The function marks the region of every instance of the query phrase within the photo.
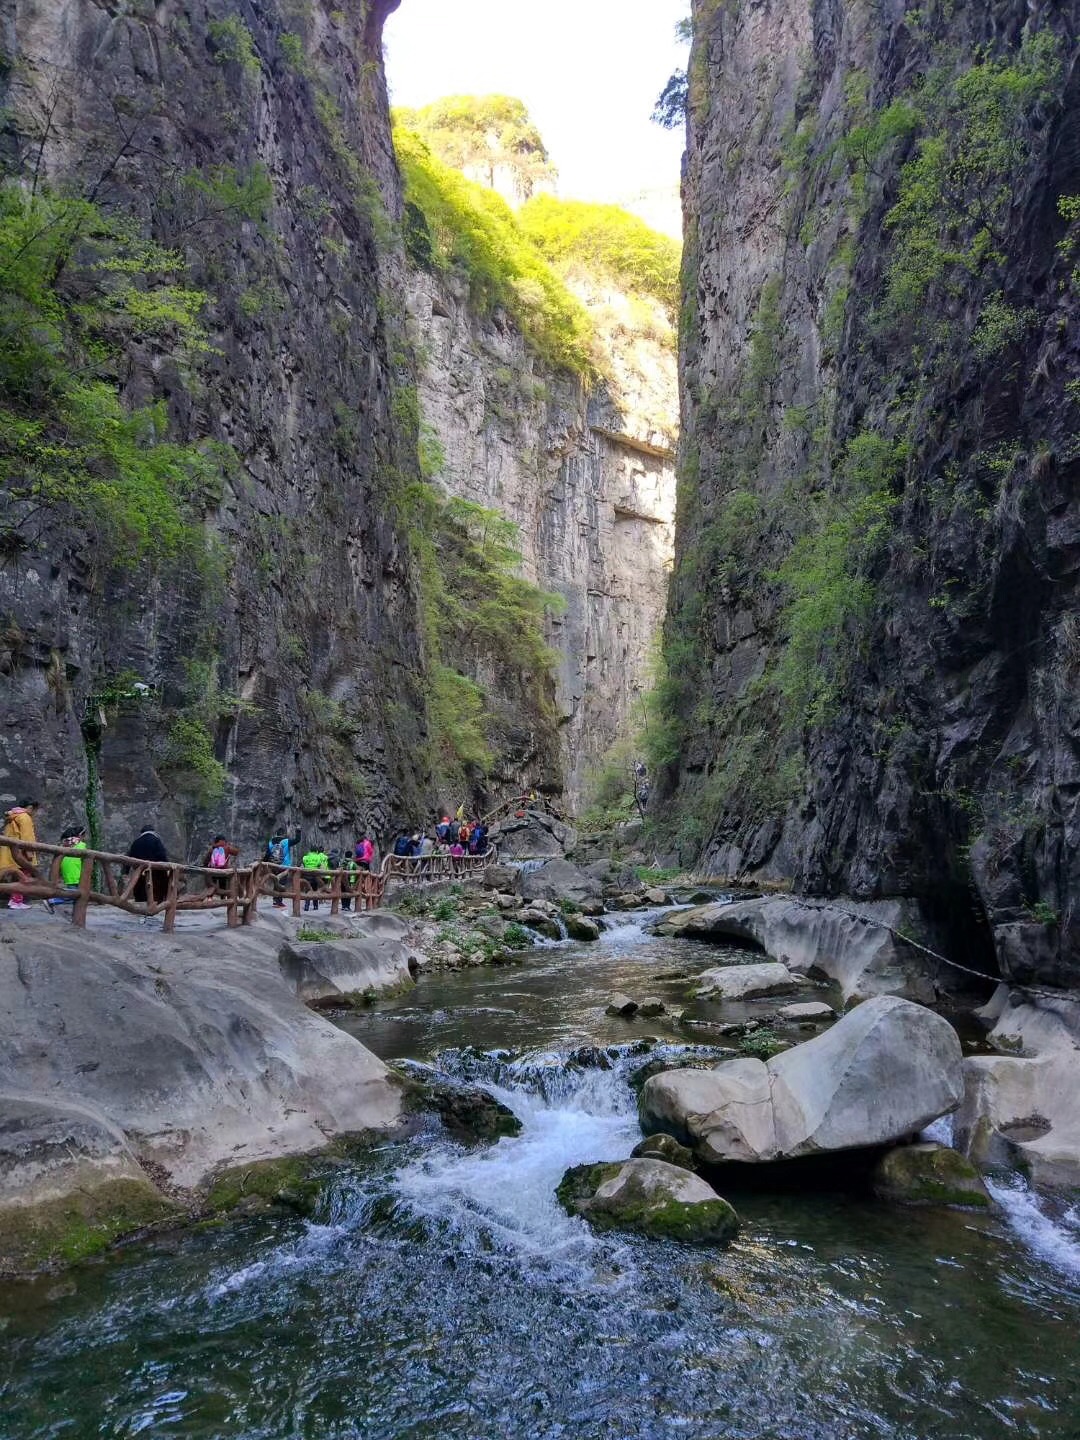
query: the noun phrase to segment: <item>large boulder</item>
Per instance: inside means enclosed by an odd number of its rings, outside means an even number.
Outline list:
[[[898,938],[894,931],[917,928],[920,920],[910,901],[831,904],[824,902],[805,902],[792,897],[772,896],[728,903],[723,901],[669,914],[655,927],[656,934],[749,944],[798,973],[818,972],[838,981],[845,1002],[891,993],[922,1003],[933,1002],[937,992],[930,967],[932,963]]]
[[[419,967],[417,958],[406,942],[408,926],[400,917],[389,913],[358,916],[346,924],[324,929],[329,938],[314,940],[289,939],[281,948],[278,958],[282,973],[304,1002],[341,1002],[397,993],[410,987]],[[324,927],[313,921],[309,928],[322,934]]]
[[[764,1062],[748,1057],[725,1062],[711,1069],[664,1072],[646,1081],[638,1104],[644,1131],[670,1133],[708,1163],[769,1161],[895,1143],[956,1108],[963,1097],[962,1055],[958,1038],[948,1022],[927,1009],[896,997],[880,997],[858,1006],[824,1034]]]
[[[571,827],[544,811],[528,809],[522,816],[511,815],[492,828],[490,835],[491,842],[497,844],[501,859],[519,860],[560,857],[575,847],[576,833]]]
[[[786,994],[798,989],[798,982],[783,964],[771,962],[732,965],[717,968],[704,972],[699,976],[693,994],[699,998],[714,1000],[742,1000]]]
[[[521,892],[526,900],[545,900],[557,902],[564,899],[576,902],[601,897],[600,883],[564,859],[554,859],[524,874],[521,879]]]
[[[1080,1006],[1068,997],[1037,996],[1000,990],[984,1015],[993,1026],[990,1042],[1011,1054],[970,1057],[964,1061],[965,1097],[955,1122],[956,1143],[979,1165],[1020,1164],[1038,1185],[1080,1187],[1080,1030]]]
[[[637,1158],[621,1162],[576,1166],[566,1172],[555,1194],[568,1213],[582,1215],[594,1228],[628,1230],[654,1237],[701,1244],[729,1242],[737,1232],[739,1223],[735,1210],[703,1180],[686,1169],[657,1159]]]
[[[887,1152],[876,1165],[872,1178],[873,1188],[878,1197],[892,1203],[911,1206],[944,1206],[986,1210],[993,1204],[986,1187],[974,1166],[954,1149],[937,1143],[925,1142],[895,1148]]]
[[[89,1110],[120,1136],[139,1163],[157,1165],[181,1188],[197,1187],[219,1168],[317,1150],[338,1136],[388,1128],[400,1118],[403,1093],[388,1068],[359,1042],[305,1006],[278,964],[282,929],[261,919],[251,928],[129,935],[83,932],[61,922],[19,931],[1,948],[0,983],[0,1093],[47,1099],[51,1105]]]

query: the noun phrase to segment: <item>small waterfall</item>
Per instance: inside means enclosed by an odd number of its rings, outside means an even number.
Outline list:
[[[566,1169],[576,1164],[626,1158],[640,1137],[633,1100],[618,1057],[610,1069],[567,1067],[561,1054],[538,1052],[513,1060],[505,1052],[488,1054],[466,1051],[440,1055],[439,1068],[450,1076],[484,1084],[522,1120],[522,1133],[482,1150],[466,1150],[446,1142],[398,1170],[393,1183],[397,1197],[426,1220],[451,1227],[457,1241],[470,1249],[496,1243],[528,1263],[571,1267],[578,1279],[585,1279],[580,1267],[589,1268],[596,1243],[584,1222],[565,1215],[553,1192]]]
[[[1047,1213],[1047,1200],[1029,1187],[1023,1176],[1013,1175],[1008,1177],[987,1178],[987,1186],[991,1195],[1003,1212],[1008,1223],[1025,1245],[1057,1271],[1073,1279],[1080,1280],[1080,1206],[1074,1204],[1056,1219]]]

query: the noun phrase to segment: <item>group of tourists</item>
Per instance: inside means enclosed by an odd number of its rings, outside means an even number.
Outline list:
[[[271,871],[274,908],[282,908],[292,884],[292,871],[300,869],[305,911],[319,908],[320,896],[330,888],[332,873],[342,871],[341,904],[345,911],[361,906],[360,875],[376,868],[376,845],[366,831],[349,847],[324,848],[317,840],[304,849],[300,832],[281,829],[270,836],[260,859]],[[423,859],[440,853],[458,858],[487,853],[488,831],[482,820],[468,820],[463,805],[453,818],[445,813],[430,832],[421,829],[401,832],[392,848],[395,856]],[[36,845],[35,819],[41,803],[31,795],[6,811],[0,841],[0,883],[31,883],[43,874],[40,855],[24,847]],[[46,873],[68,892],[42,901],[47,909],[74,902],[80,886],[84,862],[79,853],[87,848],[87,827],[73,824],[63,828],[59,842],[63,852]],[[231,874],[237,867],[241,850],[223,833],[215,834],[201,857],[200,867],[211,872],[206,884],[209,894],[228,894]],[[125,854],[133,860],[163,864],[170,860],[162,836],[148,823],[135,835]],[[162,903],[168,894],[169,871],[151,869],[139,874],[131,894],[135,901]],[[8,908],[25,911],[31,907],[20,890],[9,893]]]
[[[404,831],[399,834],[393,847],[393,854],[398,857],[421,859],[440,854],[460,858],[485,854],[488,847],[488,831],[482,820],[469,821],[462,807],[454,818],[444,814],[431,832],[424,830]]]

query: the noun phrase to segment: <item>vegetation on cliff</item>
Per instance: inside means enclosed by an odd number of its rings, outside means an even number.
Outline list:
[[[824,57],[811,56],[786,111],[761,116],[751,163],[764,166],[769,137],[779,132],[779,227],[787,242],[761,286],[741,365],[731,380],[711,388],[701,376],[700,240],[691,225],[684,282],[684,360],[690,416],[680,471],[680,542],[664,648],[664,674],[652,703],[651,757],[678,794],[666,813],[671,835],[691,858],[710,840],[734,839],[764,856],[781,834],[776,822],[813,776],[806,760],[876,687],[881,764],[911,736],[910,705],[874,659],[889,619],[912,587],[913,550],[926,576],[928,615],[920,630],[944,636],[988,603],[996,522],[1006,490],[1053,462],[1022,424],[1023,387],[1039,385],[1034,348],[1069,279],[1070,197],[1056,197],[1060,245],[1035,257],[1050,273],[1042,291],[1030,284],[1031,242],[1018,224],[1054,143],[1063,77],[1061,40],[1052,30],[1031,28],[991,47],[945,43],[951,12],[933,12],[915,33],[928,58],[898,89],[889,76],[849,69],[831,92]],[[737,13],[703,8],[691,70],[700,70],[741,23]],[[717,638],[736,623],[758,635],[758,660],[718,661]],[[819,349],[811,366],[802,352],[805,296],[813,297]],[[696,127],[723,148],[706,98],[691,119],[691,165]],[[985,387],[1000,393],[995,414],[955,400]],[[961,565],[957,548],[960,523],[972,532],[974,553]],[[728,152],[733,188],[745,156],[738,146]]]
[[[418,134],[398,125],[394,133],[395,147],[405,183],[405,241],[411,260],[422,267],[459,271],[468,282],[471,304],[482,314],[501,306],[508,311],[533,349],[545,362],[587,375],[596,369],[592,327],[585,309],[525,235],[508,204],[490,189],[471,181],[437,158]]]
[[[437,159],[495,189],[500,170],[506,169],[521,197],[526,199],[537,185],[553,183],[555,171],[538,130],[520,99],[498,94],[482,96],[450,95],[418,109],[398,108],[395,112],[396,124],[421,136]]]
[[[30,545],[51,513],[61,512],[91,541],[87,556],[98,564],[141,562],[151,550],[159,558],[202,549],[200,518],[220,496],[222,453],[211,444],[183,444],[171,439],[163,405],[128,401],[124,391],[125,358],[134,346],[189,373],[208,343],[201,321],[207,295],[188,284],[182,257],[145,239],[133,221],[107,213],[92,201],[24,187],[10,179],[0,186],[0,453],[6,474],[7,511],[0,525],[0,543],[9,554]]]
[[[676,241],[651,229],[644,221],[617,206],[559,199],[550,195],[538,195],[525,203],[518,215],[525,233],[553,265],[580,267],[594,275],[606,277],[627,292],[651,296],[672,311],[676,309],[681,248]]]

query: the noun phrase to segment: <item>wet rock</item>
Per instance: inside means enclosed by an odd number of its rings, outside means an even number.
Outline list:
[[[873,1188],[878,1197],[891,1203],[913,1206],[943,1206],[983,1209],[991,1208],[992,1201],[984,1183],[972,1163],[955,1150],[941,1144],[925,1142],[896,1148],[886,1153],[876,1165],[872,1178]]]
[[[788,1004],[781,1007],[777,1013],[782,1020],[797,1022],[825,1020],[834,1018],[835,1012],[831,1006],[819,1001],[810,1001]]]
[[[600,934],[600,927],[592,920],[578,914],[565,916],[564,922],[568,936],[576,941],[593,942],[599,940]]]
[[[661,1160],[676,1167],[693,1171],[696,1167],[696,1160],[692,1151],[669,1135],[663,1133],[644,1137],[632,1151],[632,1158],[644,1158]]]
[[[606,1008],[605,1014],[627,1018],[633,1016],[638,1010],[638,1003],[625,995],[617,992],[611,998]]]
[[[894,930],[919,926],[917,906],[901,901],[831,904],[823,902],[805,903],[793,897],[773,896],[734,902],[722,901],[666,915],[655,927],[654,934],[720,941],[734,940],[750,944],[797,973],[820,972],[840,983],[844,1001],[894,993],[922,1003],[936,998],[936,987],[921,956],[895,936]]]
[[[666,1013],[666,1006],[661,1000],[654,998],[648,998],[640,1001],[637,1014],[642,1018],[654,1018]]]
[[[559,922],[550,915],[537,909],[528,909],[521,912],[516,918],[518,922],[550,939],[559,940],[563,938],[563,931]]]
[[[670,1133],[708,1162],[762,1162],[898,1142],[958,1106],[963,1094],[962,1054],[958,1038],[948,1022],[927,1009],[896,997],[878,997],[857,1007],[823,1034],[764,1062],[753,1057],[727,1061],[707,1071],[685,1070],[658,1074],[644,1083],[638,1110],[646,1133]]]
[[[601,899],[586,899],[580,903],[580,913],[586,917],[595,918],[606,914],[606,907]]]
[[[447,1127],[460,1135],[477,1140],[495,1140],[518,1135],[521,1131],[521,1122],[509,1108],[481,1087],[460,1087],[442,1083],[427,1086],[431,1103]]]
[[[527,900],[558,901],[564,899],[579,903],[587,899],[599,897],[601,892],[600,883],[563,859],[554,859],[521,877],[521,892]]]
[[[555,1193],[568,1213],[582,1215],[594,1228],[628,1230],[655,1238],[672,1239],[694,1244],[721,1244],[730,1241],[738,1231],[739,1221],[734,1209],[698,1176],[682,1168],[660,1160],[640,1158],[606,1164],[584,1165],[567,1170]]]
[[[645,903],[651,906],[659,906],[666,905],[671,903],[671,898],[668,892],[662,888],[654,887],[648,887],[643,893],[643,899]]]
[[[513,893],[518,889],[521,872],[514,867],[501,864],[495,864],[487,867],[483,872],[481,883],[487,889],[507,893]]]
[[[0,1273],[28,1273],[60,1263],[71,1263],[99,1252],[117,1237],[179,1214],[179,1207],[157,1189],[140,1166],[122,1131],[94,1108],[0,1094]]]
[[[785,966],[774,961],[726,966],[703,972],[699,977],[693,993],[697,998],[723,1000],[747,1000],[792,992],[798,988],[798,983]]]

